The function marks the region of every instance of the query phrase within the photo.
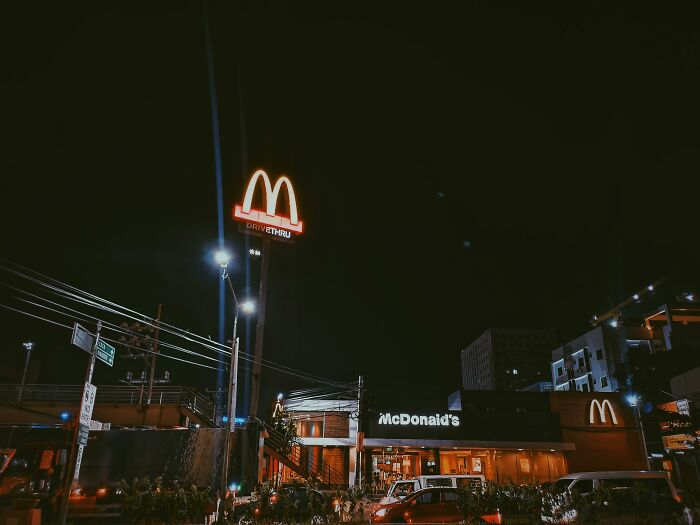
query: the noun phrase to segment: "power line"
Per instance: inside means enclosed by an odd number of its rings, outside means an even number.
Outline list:
[[[113,308],[102,305],[93,300],[87,299],[67,290],[63,290],[58,287],[4,266],[0,265],[0,269],[4,269],[18,276],[45,287],[52,293],[73,301],[117,315],[120,315],[155,328],[154,320],[150,317],[87,292],[7,260],[0,258],[25,270],[34,273],[69,289],[75,290],[88,297],[94,297],[105,303],[112,305],[125,311],[134,313],[140,318],[118,311]],[[230,351],[224,345],[161,321],[160,330],[182,338],[188,341],[202,346],[222,355],[230,355]],[[332,384],[337,384],[338,382],[262,358],[262,366],[280,371],[287,370],[289,374],[306,379],[313,382]],[[190,336],[206,341],[206,344],[201,341],[193,340]]]
[[[154,323],[148,322],[151,318],[133,310],[104,299],[52,278],[2,258],[1,259],[52,282],[46,282],[6,266],[0,265],[2,269],[47,289],[50,293],[78,303],[155,327]],[[161,323],[160,329],[171,335],[181,338],[215,352],[220,355],[230,355],[230,351],[224,350],[225,346],[167,323]],[[336,387],[345,385],[339,382],[287,366],[267,359],[262,359],[261,365],[273,370],[309,381]],[[86,322],[84,316],[98,321],[98,318],[89,314],[5,283],[0,283],[12,289],[71,312],[70,314],[36,303],[19,298],[17,299],[37,307],[50,310],[61,315]],[[165,347],[209,360],[218,361],[213,358],[181,347],[165,341],[160,342]],[[147,337],[106,321],[102,321],[109,326],[110,331],[125,334],[143,340]],[[39,316],[35,316],[24,311],[13,309],[18,312],[62,326],[66,326]],[[240,354],[242,360],[254,363],[254,360],[245,354]],[[61,286],[56,286],[50,283],[56,283]],[[78,294],[69,291],[74,289]],[[118,344],[125,344],[119,340]],[[102,301],[103,305],[96,301]]]

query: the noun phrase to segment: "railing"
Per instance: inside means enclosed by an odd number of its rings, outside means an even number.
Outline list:
[[[330,487],[347,486],[348,480],[346,474],[314,455],[311,447],[298,443],[290,444],[286,439],[281,432],[269,427],[266,429],[269,435],[265,440],[265,444],[271,447],[295,466],[294,470],[301,476],[307,479],[312,478],[319,480],[322,486]]]
[[[151,396],[151,405],[176,404],[182,406],[212,422],[214,421],[214,403],[191,388],[174,386],[153,386]],[[29,384],[24,386],[22,397],[22,402],[59,404],[64,403],[80,403],[83,389],[83,385],[41,384]],[[142,405],[147,403],[148,389],[134,386],[108,385],[102,385],[97,388],[95,402],[99,404],[117,404]],[[18,397],[20,385],[16,384],[0,384],[0,402],[16,402]]]

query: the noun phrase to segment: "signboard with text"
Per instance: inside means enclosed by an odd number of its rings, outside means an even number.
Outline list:
[[[263,170],[257,170],[252,175],[247,185],[242,204],[236,204],[233,211],[233,219],[242,223],[239,228],[242,232],[285,242],[293,242],[295,236],[303,233],[303,223],[299,218],[295,193],[291,181],[287,176],[283,175],[278,178],[273,186],[267,173]],[[253,199],[258,182],[262,181],[264,209],[260,210],[252,208]],[[288,217],[279,214],[277,205],[279,196],[283,186],[286,191],[288,208]]]
[[[103,362],[110,366],[113,366],[116,351],[115,347],[112,346],[101,339],[98,339],[96,347],[96,357]]]
[[[81,404],[81,411],[79,421],[80,424],[89,428],[95,401],[96,393],[96,386],[88,382],[86,382],[84,386],[83,395],[83,400]]]

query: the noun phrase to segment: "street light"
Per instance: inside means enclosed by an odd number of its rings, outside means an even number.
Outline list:
[[[224,270],[225,270],[230,262],[230,255],[227,251],[223,249],[219,249],[214,253],[214,258],[217,264]],[[222,278],[224,277],[222,274]]]
[[[224,435],[224,452],[222,462],[222,468],[220,488],[219,515],[219,523],[224,523],[226,493],[227,489],[227,478],[229,463],[229,457],[231,449],[231,433],[235,432],[237,382],[238,360],[237,327],[239,312],[250,313],[254,311],[255,307],[252,301],[239,302],[227,270],[231,257],[225,250],[218,250],[215,254],[215,260],[221,269],[221,278],[226,280],[234,301],[234,318],[231,357],[229,372],[228,394],[227,415],[222,418],[227,428]]]
[[[648,454],[644,432],[642,418],[641,420],[640,406],[642,401],[641,396],[633,393],[629,393],[625,398],[628,404],[636,410],[634,410],[640,434],[640,438],[642,443],[644,456],[647,469],[650,469]]]
[[[29,364],[30,362],[31,353],[35,345],[35,343],[31,341],[26,341],[21,344],[26,349],[26,356],[24,369],[22,378],[18,394],[17,403],[21,403]]]

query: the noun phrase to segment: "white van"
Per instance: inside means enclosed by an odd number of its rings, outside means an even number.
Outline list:
[[[423,475],[410,480],[399,480],[392,483],[388,489],[386,495],[379,501],[379,506],[385,505],[397,502],[416,491],[424,488],[433,487],[451,487],[455,488],[470,487],[482,489],[485,483],[485,477],[482,475]]]
[[[568,474],[555,481],[552,487],[556,493],[569,493],[575,490],[583,495],[591,493],[595,489],[600,487],[601,483],[621,488],[632,488],[636,483],[641,483],[654,492],[665,493],[671,498],[681,501],[673,484],[664,471],[602,471],[600,472],[585,472]],[[576,521],[577,515],[576,509],[563,512],[556,508],[551,509],[543,509],[541,520],[546,523],[571,523]]]

